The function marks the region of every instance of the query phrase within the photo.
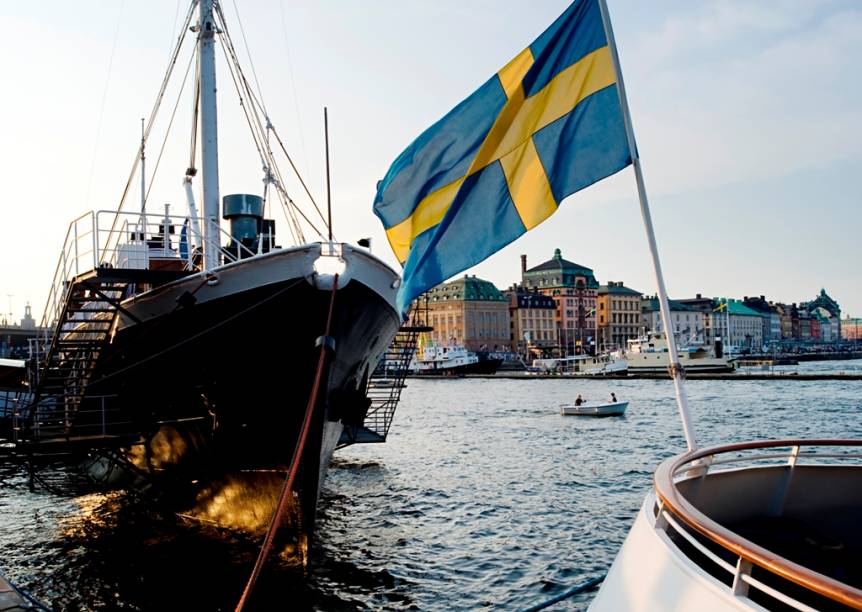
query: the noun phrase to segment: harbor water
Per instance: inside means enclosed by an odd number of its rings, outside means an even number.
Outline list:
[[[525,609],[607,570],[624,539],[660,461],[685,449],[670,380],[562,380],[410,379],[387,444],[358,446],[338,451],[329,472],[318,522],[317,547],[308,577],[276,558],[260,578],[254,609],[384,610]],[[154,609],[233,610],[254,562],[259,540],[147,506],[124,493],[90,493],[68,496],[43,488],[30,493],[22,471],[5,467],[0,484],[0,572],[57,610]],[[701,445],[769,438],[814,437],[862,438],[862,383],[854,381],[702,381],[686,385]],[[611,391],[631,404],[625,416],[601,419],[560,416],[558,406],[580,394],[587,400],[605,399]],[[862,360],[804,363],[792,371],[862,373]],[[559,603],[554,609],[585,610],[594,592]]]

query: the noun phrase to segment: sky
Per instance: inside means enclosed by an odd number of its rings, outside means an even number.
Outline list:
[[[764,295],[775,301],[796,302],[812,299],[824,287],[852,316],[862,316],[862,232],[862,84],[857,63],[862,54],[862,4],[854,0],[674,1],[608,0],[668,291],[671,297]],[[506,0],[342,0],[338,1],[222,0],[233,38],[250,80],[256,76],[271,119],[318,202],[325,202],[323,107],[328,107],[335,236],[345,242],[371,236],[373,253],[396,267],[381,224],[371,211],[377,183],[403,148],[528,45],[566,8],[565,0],[510,1]],[[27,301],[41,314],[69,222],[89,210],[116,210],[139,146],[141,120],[152,108],[187,1],[50,0],[36,3],[0,2],[0,50],[4,95],[0,97],[0,183],[4,192],[0,218],[0,315],[20,316]],[[550,258],[557,247],[567,259],[592,268],[600,282],[618,281],[647,294],[656,289],[631,168],[626,170],[568,198],[548,221],[469,271],[504,288],[520,279],[520,254],[527,254],[530,267]],[[261,193],[262,171],[223,61],[219,68],[220,193]],[[187,84],[150,191],[148,211],[171,203],[173,213],[186,214],[182,181],[189,159],[191,104]],[[192,50],[187,46],[178,63],[179,78],[169,89],[148,146],[150,175]],[[294,178],[286,186],[299,205],[308,202]],[[289,242],[283,215],[275,214],[283,245]],[[126,207],[136,210],[138,177]]]

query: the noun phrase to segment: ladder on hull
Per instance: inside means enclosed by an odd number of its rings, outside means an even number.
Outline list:
[[[408,323],[400,328],[369,379],[366,391],[367,398],[370,403],[362,425],[346,425],[341,435],[337,448],[357,443],[380,443],[385,442],[402,392],[411,361],[415,352],[419,334],[430,330],[433,328]]]

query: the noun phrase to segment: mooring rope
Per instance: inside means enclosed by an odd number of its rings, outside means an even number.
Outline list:
[[[523,612],[535,612],[542,610],[574,595],[590,590],[603,581],[607,574],[602,575],[591,579],[574,587],[555,597],[527,609]]]
[[[329,337],[336,294],[338,287],[338,275],[335,273],[331,294],[324,335],[321,342],[317,368],[299,437],[292,456],[289,470],[282,489],[277,506],[272,518],[259,554],[252,572],[235,610],[241,612],[245,607],[273,544],[275,534],[280,526],[287,503],[290,498],[310,426],[326,361],[327,339]]]

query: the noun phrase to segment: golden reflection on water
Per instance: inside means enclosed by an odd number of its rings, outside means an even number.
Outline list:
[[[202,488],[197,496],[196,505],[188,514],[198,519],[215,523],[224,527],[251,532],[260,532],[267,528],[272,517],[284,482],[284,476],[277,472],[256,472],[231,474]],[[295,503],[291,498],[287,511],[288,516],[295,514]]]
[[[94,493],[77,496],[71,500],[77,507],[76,512],[58,518],[58,531],[61,536],[70,538],[77,537],[87,537],[95,531],[103,531],[116,525],[118,515],[114,512],[105,512],[106,506],[118,504],[124,496],[124,492],[116,491],[105,493]]]

